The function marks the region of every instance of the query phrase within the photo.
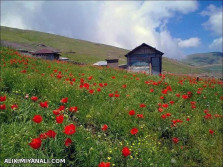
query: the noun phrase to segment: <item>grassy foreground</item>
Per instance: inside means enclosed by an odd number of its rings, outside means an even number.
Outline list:
[[[47,61],[23,56],[12,50],[1,48],[1,68],[0,121],[0,166],[13,166],[4,162],[6,158],[21,158],[66,159],[66,164],[56,164],[60,166],[91,167],[101,166],[133,167],[156,166],[223,166],[222,155],[223,144],[222,140],[223,128],[222,124],[223,112],[222,108],[223,102],[222,82],[217,80],[198,80],[186,76],[178,77],[173,75],[149,76],[145,74],[135,74],[122,70],[89,66],[80,66],[54,61]],[[55,164],[34,164],[39,166],[55,166]],[[35,166],[32,164],[19,164],[23,166]]]

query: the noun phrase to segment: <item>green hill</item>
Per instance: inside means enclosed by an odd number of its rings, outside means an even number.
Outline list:
[[[188,55],[182,62],[192,66],[195,66],[196,68],[209,73],[222,75],[223,63],[223,53],[221,52],[212,52],[208,53],[200,53]]]
[[[67,57],[72,60],[79,62],[90,64],[103,60],[107,58],[119,58],[119,63],[122,64],[126,63],[126,59],[124,56],[129,50],[107,45],[95,43],[87,41],[75,39],[47,33],[35,31],[17,29],[13,28],[5,27],[1,26],[1,41],[3,44],[5,43],[16,48],[31,50],[36,50],[40,48],[40,44],[51,48],[58,49],[62,52],[62,56]],[[191,67],[190,65],[186,65],[177,61],[169,59],[164,57],[163,60],[163,71],[174,73],[182,73],[186,74],[191,73],[202,73],[204,70]]]

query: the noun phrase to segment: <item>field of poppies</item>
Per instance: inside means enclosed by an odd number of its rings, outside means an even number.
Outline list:
[[[187,76],[175,76],[171,74],[156,76],[151,76],[141,73],[129,73],[123,70],[109,68],[88,66],[80,66],[58,61],[49,61],[23,56],[11,49],[1,48],[0,53],[1,57],[0,110],[0,166],[13,166],[4,163],[5,159],[33,158],[44,159],[65,159],[66,163],[57,164],[57,166],[96,167],[118,167],[177,166],[222,166],[223,148],[223,128],[222,124],[223,114],[223,82],[215,79],[197,79]],[[35,164],[37,166],[55,166],[55,164]],[[16,164],[23,166],[35,166],[32,164]]]

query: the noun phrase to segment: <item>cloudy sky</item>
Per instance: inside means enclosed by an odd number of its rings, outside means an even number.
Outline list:
[[[143,1],[56,1],[1,1],[1,25],[4,26],[47,32],[61,35],[73,38],[86,40],[115,46],[128,49],[134,48],[142,43],[146,43],[165,53],[165,57],[175,58],[179,59],[188,54],[200,52],[222,51],[222,1]]]

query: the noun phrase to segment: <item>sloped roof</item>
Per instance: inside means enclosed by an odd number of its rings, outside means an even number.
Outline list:
[[[59,53],[59,51],[56,51],[48,49],[40,49],[42,50],[38,50],[33,53],[34,54],[46,54]]]
[[[92,65],[105,66],[107,65],[107,61],[100,61],[95,63]]]
[[[147,44],[143,43],[131,51],[126,54],[125,57],[129,56],[129,55],[139,48],[145,46],[155,50],[155,52],[156,52],[162,55],[165,54],[155,48]]]

